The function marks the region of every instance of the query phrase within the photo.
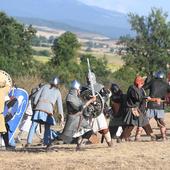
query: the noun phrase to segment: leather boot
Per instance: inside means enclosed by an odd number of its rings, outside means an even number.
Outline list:
[[[112,141],[108,142],[107,141],[108,147],[112,147],[113,146]]]
[[[150,125],[151,124],[146,124],[148,125],[143,126],[143,130],[144,129],[146,134],[149,136],[151,136],[152,133],[153,135],[153,131]]]
[[[130,139],[129,139],[132,131],[134,127],[135,126],[126,126],[122,133],[120,137],[120,139],[125,139],[125,141],[130,141]]]

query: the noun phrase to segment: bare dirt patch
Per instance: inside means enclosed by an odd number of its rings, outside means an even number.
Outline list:
[[[31,149],[26,151],[21,149],[22,145],[19,145],[17,151],[0,151],[0,169],[9,170],[7,169],[13,170],[20,169],[18,170],[29,169],[35,169],[39,170],[52,169],[67,169],[71,170],[80,169],[95,169],[106,169],[110,170],[117,169],[129,170],[133,169],[137,170],[150,169],[156,169],[169,170],[170,164],[170,113],[166,113],[166,119],[168,130],[167,132],[169,140],[166,142],[156,142],[158,141],[151,142],[148,137],[146,137],[144,133],[142,137],[143,138],[143,142],[129,142],[117,144],[115,140],[113,140],[113,148],[108,148],[106,144],[107,143],[95,145],[86,145],[81,151],[75,152],[75,145],[54,145],[52,150],[46,152],[42,147],[35,146]],[[152,121],[152,126],[156,134],[160,133],[154,121]]]

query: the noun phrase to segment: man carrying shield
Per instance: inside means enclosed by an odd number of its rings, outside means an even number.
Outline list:
[[[3,115],[5,104],[5,100],[8,95],[9,92],[12,86],[12,80],[8,73],[4,72],[6,71],[0,70],[0,134],[2,137],[4,141],[6,149],[10,149],[10,148],[14,149],[13,148],[9,143],[8,131],[9,129],[8,125],[5,121],[4,115]]]
[[[93,72],[89,72],[87,76],[87,86],[83,87],[82,90],[81,96],[85,99],[86,99],[90,96],[88,95],[92,95],[94,89],[94,92],[97,97],[96,102],[92,103],[87,109],[87,118],[89,122],[90,125],[95,133],[98,132],[103,135],[109,147],[113,146],[112,145],[112,142],[110,132],[108,128],[108,125],[105,117],[103,111],[105,103],[107,100],[111,95],[111,94],[110,90],[106,89],[105,89],[103,85],[96,82],[96,77],[94,73]]]
[[[82,144],[83,139],[87,139],[93,143],[96,143],[97,139],[97,137],[93,132],[87,121],[84,117],[83,113],[88,106],[96,100],[96,96],[94,96],[85,103],[83,103],[80,97],[80,84],[77,80],[73,80],[71,83],[71,87],[67,96],[66,99],[67,112],[68,112],[65,126],[63,132],[61,136],[62,140],[66,143],[71,143],[74,139],[78,139],[76,143],[77,143],[77,148],[75,149],[79,150],[80,148],[81,142]]]

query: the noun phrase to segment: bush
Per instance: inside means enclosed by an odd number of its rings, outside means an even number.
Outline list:
[[[133,84],[134,80],[134,77],[135,79],[137,73],[133,68],[124,66],[124,67],[120,69],[114,73],[113,72],[113,77],[118,83],[119,81],[119,84],[122,88],[123,91],[126,92],[129,86],[129,85]]]

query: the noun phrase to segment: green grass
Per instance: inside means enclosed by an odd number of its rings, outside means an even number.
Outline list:
[[[116,71],[117,70],[122,67],[124,63],[123,64],[123,59],[122,61],[121,56],[114,54],[110,53],[98,52],[88,52],[81,50],[80,49],[80,54],[90,54],[96,57],[96,58],[100,58],[105,57],[108,62],[108,69],[112,72]],[[51,57],[39,56],[33,56],[35,60],[36,60],[40,62],[45,64],[46,63],[50,60]],[[31,47],[35,50],[37,51],[48,50],[51,54],[51,48],[49,47]]]
[[[37,51],[41,51],[46,50],[50,52],[51,52],[51,48],[49,47],[40,47],[32,46],[33,49]]]
[[[108,62],[108,69],[112,72],[113,72],[121,68],[122,67],[124,63],[120,55],[113,54],[111,53],[95,52],[90,52],[80,51],[80,53],[86,54],[90,54],[96,57],[96,58],[100,58],[105,57]]]
[[[45,64],[52,58],[44,56],[39,56],[35,55],[32,57],[37,61],[42,63]]]
[[[37,61],[41,63],[46,64],[51,58],[51,57],[36,55],[34,55],[33,58]],[[51,48],[49,47],[38,47],[32,46],[33,49],[37,51],[41,51],[46,50],[50,52],[51,54]]]

